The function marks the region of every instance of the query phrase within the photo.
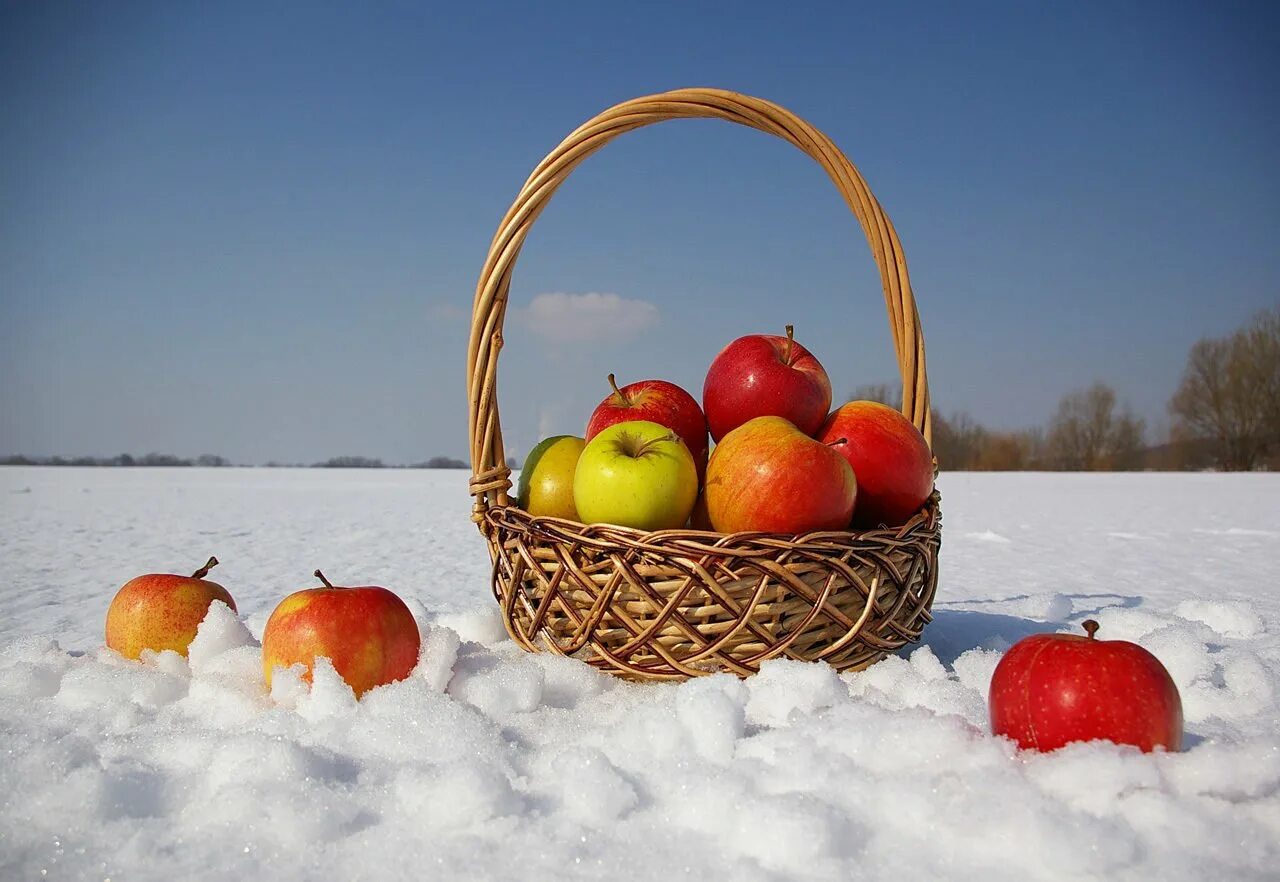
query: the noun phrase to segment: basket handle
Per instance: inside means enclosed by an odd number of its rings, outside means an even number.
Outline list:
[[[880,273],[903,389],[901,410],[931,443],[931,417],[923,337],[902,248],[892,224],[854,166],[829,138],[789,111],[769,101],[719,89],[691,88],[636,98],[611,107],[583,124],[560,143],[532,172],[496,232],[477,285],[468,350],[469,432],[472,468],[471,493],[475,498],[474,519],[480,524],[489,505],[507,506],[510,470],[506,467],[496,395],[497,362],[503,342],[502,330],[514,264],[531,227],[561,183],[586,158],[619,135],[650,124],[675,119],[709,118],[726,120],[778,136],[805,152],[824,168],[862,227]]]

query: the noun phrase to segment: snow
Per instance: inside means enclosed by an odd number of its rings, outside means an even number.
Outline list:
[[[477,879],[728,878],[741,880],[882,878],[894,874],[951,879],[1275,879],[1280,836],[1280,480],[1270,475],[944,475],[944,528],[939,597],[923,642],[856,675],[779,659],[745,682],[723,674],[682,684],[623,684],[572,660],[524,653],[506,638],[488,587],[489,560],[469,518],[465,472],[1,468],[0,482],[0,879],[356,879],[392,876]],[[1137,640],[1163,660],[1181,690],[1188,731],[1184,752],[1147,754],[1105,743],[1075,744],[1049,755],[1022,753],[989,732],[985,692],[1002,652],[1027,633],[1077,629],[1085,617],[1101,622],[1100,638]],[[264,689],[258,640],[274,602],[311,581],[316,566],[338,582],[386,585],[406,599],[424,631],[420,664],[408,680],[373,690],[359,702],[330,666],[320,665],[311,684],[285,671]],[[140,572],[193,570],[212,553],[223,563],[211,575],[234,595],[241,615],[215,604],[186,659],[167,651],[130,662],[101,647],[105,609],[117,587]]]

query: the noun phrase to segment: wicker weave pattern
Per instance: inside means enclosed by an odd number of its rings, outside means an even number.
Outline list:
[[[902,528],[861,533],[833,532],[786,538],[757,532],[722,535],[693,531],[640,532],[608,525],[587,526],[549,518],[534,518],[513,506],[495,510],[491,521],[501,539],[501,552],[495,558],[494,590],[513,638],[528,650],[580,656],[593,665],[637,679],[678,679],[723,670],[747,676],[764,660],[775,656],[826,661],[839,669],[863,667],[919,636],[929,617],[940,532],[936,497],[923,512]]]
[[[902,411],[930,440],[931,426],[923,337],[900,243],[891,223],[854,167],[826,136],[776,104],[723,90],[685,89],[629,100],[601,113],[574,131],[535,168],[498,228],[477,285],[468,355],[473,517],[486,539],[494,565],[493,587],[512,637],[527,649],[577,655],[610,672],[634,678],[682,678],[723,670],[746,676],[771,656],[826,660],[840,669],[863,667],[918,636],[927,621],[936,584],[940,526],[937,495],[907,524],[891,530],[816,533],[798,537],[750,533],[724,535],[694,531],[641,532],[624,528],[533,517],[511,505],[496,394],[498,356],[513,267],[531,227],[559,185],[586,158],[618,135],[655,122],[685,118],[720,118],[773,134],[795,145],[823,167],[861,225],[879,270],[903,385]]]

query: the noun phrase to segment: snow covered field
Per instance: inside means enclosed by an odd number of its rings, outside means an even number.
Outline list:
[[[0,468],[0,880],[25,879],[630,879],[931,879],[1277,879],[1280,856],[1280,475],[945,475],[941,482],[945,526],[936,617],[921,644],[862,673],[837,676],[824,666],[776,662],[748,682],[721,676],[675,686],[618,683],[574,661],[521,653],[506,639],[488,591],[488,557],[468,517],[467,472],[395,471]],[[985,691],[1001,650],[1026,633],[1075,627],[1087,616],[1102,622],[1100,637],[1138,640],[1164,661],[1182,692],[1189,742],[1184,753],[1147,755],[1105,744],[1074,745],[1051,755],[1024,755],[988,733]],[[357,704],[342,683],[321,670],[311,691],[285,677],[271,696],[263,690],[257,640],[271,607],[289,591],[310,586],[317,566],[337,583],[386,585],[410,602],[424,629],[424,656],[413,679],[374,691]],[[212,575],[235,596],[243,619],[215,607],[187,661],[171,654],[132,664],[101,649],[105,608],[122,582],[146,571],[192,571],[213,553],[223,562]]]

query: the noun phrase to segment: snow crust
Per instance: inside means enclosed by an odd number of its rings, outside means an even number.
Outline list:
[[[1274,879],[1280,855],[1280,487],[1273,475],[944,475],[944,530],[940,593],[923,642],[856,674],[779,659],[745,682],[723,674],[682,684],[623,684],[573,660],[524,653],[507,639],[488,588],[488,558],[468,519],[465,473],[303,471],[0,469],[0,879],[355,879],[381,877],[500,879],[850,879],[902,874],[941,879]],[[1030,632],[1076,629],[1085,617],[1100,621],[1100,637],[1138,641],[1164,661],[1181,690],[1189,737],[1183,753],[1147,755],[1105,743],[1075,744],[1051,754],[1022,753],[988,732],[986,690],[1003,650]],[[388,586],[407,600],[423,631],[422,659],[410,679],[355,697],[329,665],[320,664],[310,685],[286,671],[263,687],[259,636],[272,607],[319,566],[335,579]],[[192,569],[212,552],[224,562],[213,574],[235,596],[241,615],[215,603],[186,659],[167,651],[132,663],[101,647],[105,609],[118,585],[141,572]]]

